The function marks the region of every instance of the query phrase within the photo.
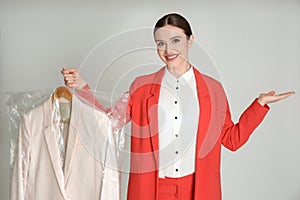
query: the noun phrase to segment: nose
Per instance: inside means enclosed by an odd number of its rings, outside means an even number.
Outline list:
[[[174,53],[174,48],[172,44],[167,43],[165,46],[165,49],[164,50],[166,54],[170,54]]]

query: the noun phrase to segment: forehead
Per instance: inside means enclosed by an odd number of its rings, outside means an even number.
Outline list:
[[[156,30],[154,36],[155,40],[166,40],[176,36],[183,37],[185,37],[186,36],[183,29],[173,26],[169,25],[166,25]]]

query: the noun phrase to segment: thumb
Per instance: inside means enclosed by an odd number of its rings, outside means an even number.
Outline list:
[[[271,91],[266,94],[273,96],[274,95],[275,95],[276,92],[275,91]]]

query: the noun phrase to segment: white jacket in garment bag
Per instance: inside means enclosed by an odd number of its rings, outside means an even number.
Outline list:
[[[11,189],[11,199],[14,200],[111,200],[120,200],[119,179],[119,172],[116,170],[117,162],[115,149],[111,139],[112,129],[110,120],[106,114],[82,103],[76,96],[73,96],[72,107],[64,166],[64,171],[61,166],[57,140],[54,126],[53,125],[52,104],[51,99],[27,113],[21,122],[20,127],[18,147],[13,173]],[[105,162],[109,159],[109,167]]]

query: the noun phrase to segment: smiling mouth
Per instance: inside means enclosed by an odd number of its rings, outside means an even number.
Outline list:
[[[165,57],[168,62],[171,61],[175,60],[179,55],[180,54],[173,54],[169,55],[166,55]]]

